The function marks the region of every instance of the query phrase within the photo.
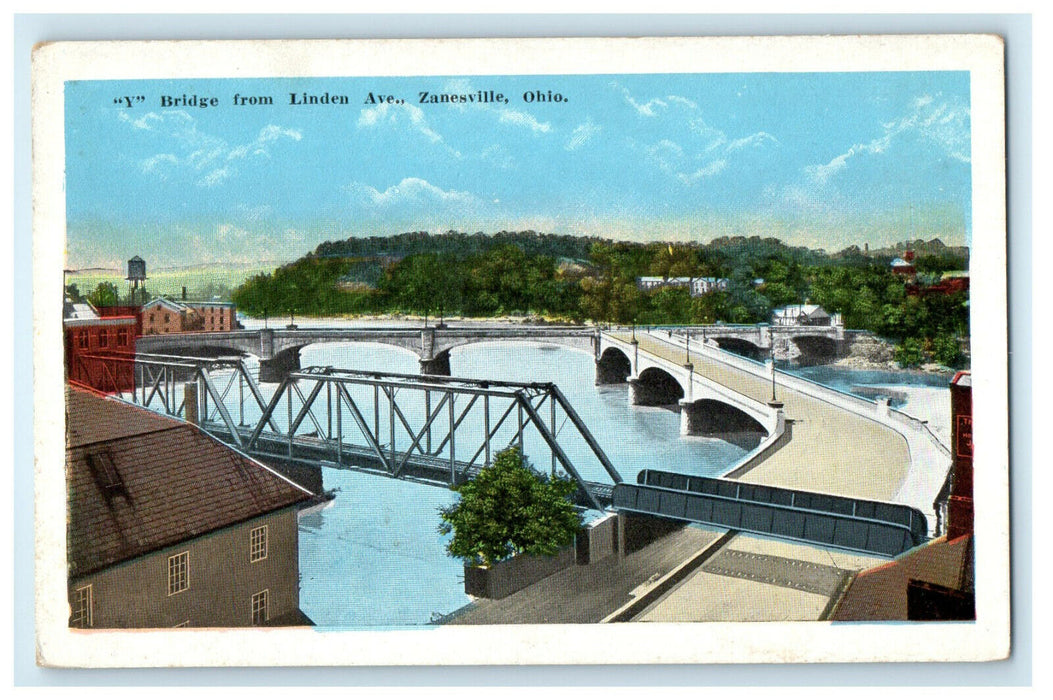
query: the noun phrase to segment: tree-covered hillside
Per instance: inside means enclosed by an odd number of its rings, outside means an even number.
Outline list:
[[[924,293],[946,270],[968,270],[967,251],[929,241],[915,259],[916,277],[893,274],[889,264],[897,252],[868,253],[853,247],[834,253],[787,246],[776,238],[720,238],[708,243],[643,243],[540,234],[528,231],[490,235],[449,232],[434,236],[423,232],[324,243],[300,260],[244,282],[232,295],[240,310],[252,315],[331,315],[391,313],[479,317],[538,315],[566,320],[650,325],[769,322],[775,307],[808,302],[819,304],[832,313],[842,313],[846,327],[869,330],[898,343],[902,364],[916,364],[931,359],[953,366],[960,360],[959,339],[968,335],[968,291]],[[641,276],[726,278],[726,289],[693,297],[685,287],[666,286],[643,292],[636,280]]]

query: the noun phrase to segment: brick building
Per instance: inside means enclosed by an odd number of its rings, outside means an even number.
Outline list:
[[[270,624],[310,624],[299,610],[298,537],[297,512],[315,496],[262,464],[226,446],[194,426],[82,389],[67,389],[68,580],[70,626],[100,628],[233,627]]]
[[[63,310],[64,340],[64,354],[68,379],[105,392],[134,389],[134,370],[130,363],[104,359],[134,356],[136,339],[138,335],[138,316],[134,315],[101,316],[89,303],[74,303],[66,300]]]
[[[143,335],[192,332],[197,331],[228,331],[236,328],[236,311],[233,303],[216,301],[177,301],[162,297],[150,301],[141,308],[142,329]]]

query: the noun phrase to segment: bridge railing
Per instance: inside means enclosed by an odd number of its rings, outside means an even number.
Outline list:
[[[939,450],[949,456],[949,447],[932,430],[926,422],[897,409],[889,408],[886,403],[858,396],[846,391],[814,382],[791,373],[775,369],[778,383],[808,396],[889,426],[901,432],[905,429],[923,436]],[[752,374],[758,378],[771,379],[771,371],[766,363],[740,356],[706,344],[697,343],[692,339],[691,350],[716,361]]]

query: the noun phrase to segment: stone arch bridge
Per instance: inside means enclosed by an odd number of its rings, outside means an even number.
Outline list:
[[[260,360],[260,380],[266,382],[280,381],[286,374],[300,369],[300,350],[311,344],[337,342],[366,342],[390,345],[410,351],[418,356],[422,374],[450,375],[450,350],[464,345],[498,341],[537,341],[562,345],[592,353],[596,353],[599,331],[593,327],[575,326],[474,327],[467,326],[452,328],[422,328],[418,327],[267,329],[143,336],[137,340],[136,352],[153,354],[210,355],[223,352],[256,355]]]
[[[592,353],[598,362],[602,351],[599,328],[585,326],[465,326],[440,328],[400,327],[265,329],[156,335],[142,336],[135,345],[139,353],[190,355],[213,355],[219,353],[252,354],[260,359],[260,379],[267,382],[278,381],[287,374],[300,368],[299,351],[310,344],[334,342],[368,342],[392,345],[412,352],[418,356],[422,374],[450,375],[450,350],[464,345],[498,341],[538,341],[566,346]],[[763,324],[754,326],[714,325],[669,329],[670,333],[687,334],[693,339],[714,344],[724,349],[748,355],[767,355],[774,345],[777,357],[813,356],[826,358],[842,355],[852,331],[846,332],[841,326],[770,326]]]
[[[629,402],[634,405],[668,407],[680,411],[682,435],[698,435],[751,436],[757,441],[781,431],[783,416],[780,404],[767,403],[753,399],[697,372],[689,357],[681,363],[646,352],[641,353],[637,343],[624,341],[612,335],[603,334],[600,339],[596,364],[596,384],[629,383]]]

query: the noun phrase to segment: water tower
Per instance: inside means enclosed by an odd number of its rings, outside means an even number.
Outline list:
[[[138,256],[135,256],[128,261],[128,274],[126,279],[131,283],[130,298],[133,305],[136,300],[136,292],[142,289],[139,294],[140,302],[145,301],[146,262]]]

